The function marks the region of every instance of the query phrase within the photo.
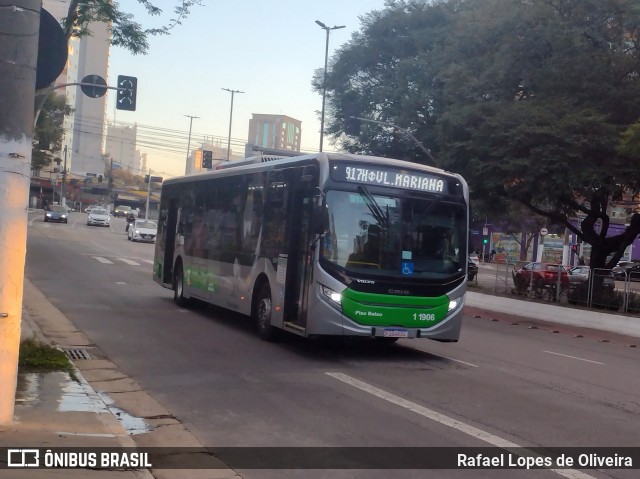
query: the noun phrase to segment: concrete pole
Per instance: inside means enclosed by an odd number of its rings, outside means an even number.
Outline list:
[[[149,174],[148,189],[146,201],[145,214],[145,219],[148,220],[149,218],[150,197],[151,185],[151,169],[149,169]]]
[[[28,217],[27,218],[34,117],[35,86],[41,4],[41,0],[0,0],[0,29],[2,36],[0,43],[0,206],[3,210],[0,219],[0,424],[7,424],[13,421],[18,364]]]

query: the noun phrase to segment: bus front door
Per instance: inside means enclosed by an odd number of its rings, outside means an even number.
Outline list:
[[[311,221],[317,182],[317,169],[313,167],[306,167],[302,170],[296,169],[294,173],[293,192],[290,197],[289,217],[287,222],[290,226],[288,255],[285,295],[284,321],[286,326],[292,327],[300,331],[306,329],[309,287],[311,279],[313,259],[311,248]]]

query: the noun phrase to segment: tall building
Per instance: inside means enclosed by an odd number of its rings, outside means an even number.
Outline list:
[[[300,151],[301,139],[301,121],[295,119],[284,115],[258,114],[253,114],[249,124],[249,128],[248,143],[267,148],[285,150]]]
[[[68,103],[74,111],[66,118],[63,125],[65,132],[62,150],[66,146],[68,151],[67,166],[71,173],[83,176],[87,173],[104,174],[104,166],[102,152],[106,111],[106,95],[100,98],[90,98],[83,94],[80,86],[71,86],[56,91],[66,93]],[[110,37],[107,24],[95,22],[88,27],[92,34],[79,39],[75,38],[70,39],[67,65],[55,83],[60,85],[80,82],[85,76],[93,74],[101,76],[108,82],[108,72]],[[65,18],[68,12],[69,0],[43,0],[43,7],[58,20]]]
[[[113,160],[115,164],[121,165],[122,168],[134,174],[138,175],[143,173],[140,152],[136,149],[137,141],[137,125],[129,126],[119,126],[111,124],[107,126],[107,131],[105,143],[105,154],[110,156]]]

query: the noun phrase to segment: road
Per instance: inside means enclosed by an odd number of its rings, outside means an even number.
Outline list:
[[[85,214],[73,212],[68,224],[43,223],[41,213],[30,213],[26,276],[114,362],[179,419],[207,446],[368,446],[481,447],[506,444],[531,447],[637,446],[640,414],[640,382],[636,380],[639,351],[620,345],[516,326],[508,322],[466,316],[461,342],[452,344],[405,339],[387,348],[369,341],[311,341],[289,336],[274,344],[259,340],[249,319],[210,306],[189,310],[174,306],[171,293],[150,279],[154,245],[127,242],[124,219],[113,219],[111,228],[87,227]],[[439,470],[437,478],[635,478],[638,470],[585,470],[579,475],[544,470]],[[389,477],[391,471],[307,471],[239,471],[247,478],[305,477]],[[393,471],[393,477],[426,477],[424,470]]]

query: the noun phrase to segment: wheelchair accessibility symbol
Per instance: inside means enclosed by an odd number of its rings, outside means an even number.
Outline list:
[[[411,262],[402,262],[401,265],[401,271],[402,275],[413,275],[414,271],[414,264]]]

